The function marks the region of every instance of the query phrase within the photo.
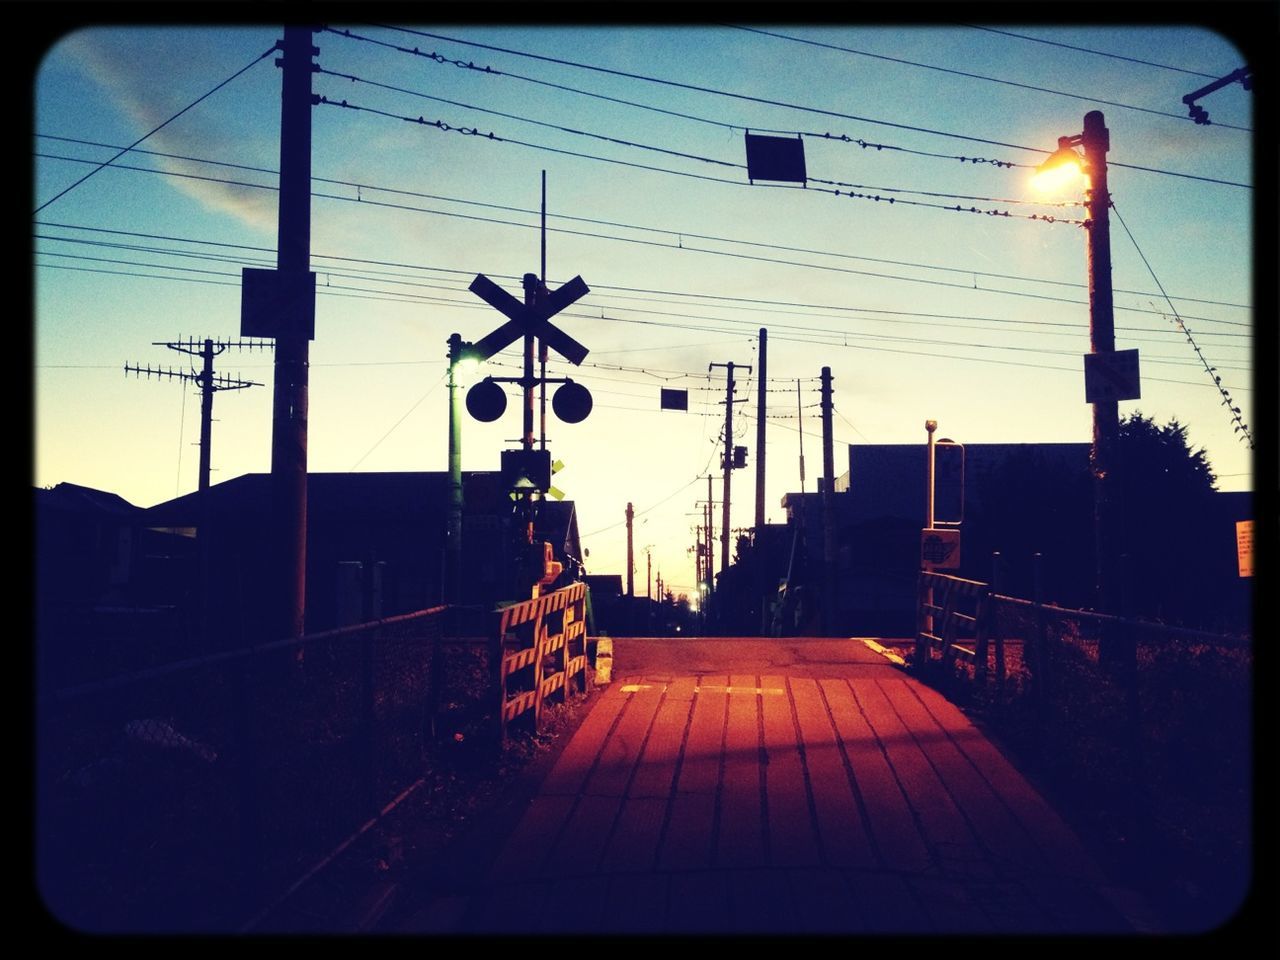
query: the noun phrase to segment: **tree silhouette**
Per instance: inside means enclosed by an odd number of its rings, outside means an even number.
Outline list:
[[[1212,620],[1217,605],[1215,595],[1221,572],[1206,544],[1212,542],[1216,480],[1204,449],[1191,449],[1187,427],[1172,418],[1164,427],[1137,411],[1121,421],[1117,465],[1121,521],[1120,549],[1126,556],[1126,606],[1132,614],[1195,624]]]

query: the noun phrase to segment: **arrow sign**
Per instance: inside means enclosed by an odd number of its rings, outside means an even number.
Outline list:
[[[531,306],[527,306],[482,274],[478,274],[468,289],[509,318],[508,322],[477,342],[473,347],[480,359],[487,359],[528,333],[538,336],[550,347],[576,365],[580,365],[589,352],[582,344],[550,323],[549,319],[586,295],[590,290],[579,275]]]

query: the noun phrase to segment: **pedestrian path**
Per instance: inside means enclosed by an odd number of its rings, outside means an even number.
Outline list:
[[[573,735],[492,862],[471,889],[424,906],[409,925],[413,930],[485,933],[1118,933],[1134,930],[1123,909],[1124,892],[1111,887],[1066,823],[965,716],[936,692],[881,660],[826,670],[820,659],[771,672],[699,673],[626,669],[626,640],[615,644],[615,678]]]

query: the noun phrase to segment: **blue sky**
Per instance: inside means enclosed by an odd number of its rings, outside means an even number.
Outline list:
[[[1159,292],[1162,285],[1254,433],[1251,190],[1253,175],[1252,95],[1236,84],[1204,99],[1213,125],[1190,123],[1180,97],[1244,64],[1228,39],[1194,26],[996,26],[1020,37],[971,27],[754,25],[793,40],[730,27],[414,25],[406,31],[345,23],[319,35],[315,93],[367,109],[314,107],[312,250],[320,291],[311,357],[310,470],[444,470],[446,463],[445,341],[452,331],[477,340],[503,320],[465,289],[480,271],[518,295],[520,274],[538,271],[540,178],[547,171],[549,286],[580,275],[593,290],[557,322],[592,351],[581,369],[553,361],[549,372],[583,382],[596,398],[591,418],[574,426],[549,419],[548,445],[565,466],[556,483],[576,502],[593,573],[623,571],[626,502],[638,510],[636,541],[676,591],[691,591],[694,511],[718,462],[724,379],[709,363],[756,364],[756,329],[769,328],[767,516],[782,520],[781,495],[798,488],[797,451],[803,425],[808,490],[821,466],[817,379],[823,365],[834,371],[838,473],[848,444],[923,442],[926,418],[960,442],[1088,441],[1091,423],[1080,366],[1089,344],[1084,232],[1076,225],[1024,217],[1082,218],[1080,206],[1039,206],[1026,169],[1080,128],[1087,110],[1102,109],[1111,133],[1110,184],[1117,215],[1112,224],[1117,348],[1142,351],[1142,398],[1120,408],[1188,425],[1191,443],[1205,447],[1223,490],[1251,489],[1251,459],[1217,390]],[[280,78],[270,56],[35,216],[34,483],[82,482],[146,506],[196,488],[199,397],[189,385],[125,378],[125,362],[181,366],[182,357],[151,342],[190,336],[237,337],[240,267],[274,264]],[[49,48],[35,76],[35,206],[147,132],[264,53],[281,34],[278,27],[127,26],[76,30]],[[214,482],[269,469],[271,367],[263,352],[222,355],[217,370],[265,384],[215,397]],[[744,129],[850,137],[850,141],[804,136],[808,189],[746,183]],[[734,527],[752,524],[757,380],[740,377],[734,442],[750,447],[749,469],[734,474]],[[492,469],[520,431],[515,395],[498,423],[465,422],[464,469]],[[689,413],[658,410],[661,386],[690,388]],[[678,87],[515,54],[519,52],[685,84]],[[487,372],[512,376],[519,356],[512,347]],[[403,120],[421,118],[498,137],[471,136]],[[1015,216],[941,210],[954,205]],[[1079,185],[1052,201],[1079,201]]]

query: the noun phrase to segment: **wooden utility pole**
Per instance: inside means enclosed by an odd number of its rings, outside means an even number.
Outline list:
[[[628,501],[625,513],[627,536],[627,574],[626,579],[628,597],[634,597],[634,571],[633,548],[633,524],[634,512],[632,503]]]
[[[184,380],[196,383],[201,392],[201,422],[198,490],[205,491],[210,487],[211,461],[211,440],[213,396],[215,391],[241,389],[262,384],[255,382],[214,374],[213,359],[227,349],[252,349],[270,347],[268,343],[242,340],[230,341],[189,338],[185,340],[155,342],[151,345],[163,346],[178,352],[201,358],[203,367],[199,373],[156,367],[125,364],[125,372],[142,376]]]
[[[767,364],[767,328],[759,328],[759,364],[756,445],[756,486],[755,517],[754,522],[758,537],[765,523],[765,450]]]
[[[712,475],[707,474],[708,486],[708,495],[706,507],[706,532],[707,548],[706,567],[708,595],[714,594],[714,561],[713,500]]]
[[[314,309],[314,299],[306,305],[291,297],[283,300],[281,323],[275,346],[271,478],[272,521],[274,525],[274,566],[280,581],[269,602],[277,612],[267,626],[276,637],[300,637],[305,630],[308,407],[310,330],[304,329],[303,312]],[[320,51],[311,45],[311,27],[286,26],[278,66],[282,68],[282,81],[277,270],[285,286],[299,290],[310,271],[311,129],[313,56]]]
[[[834,501],[834,462],[832,416],[832,380],[830,367],[823,367],[821,375],[821,413],[822,417],[824,482],[822,491],[824,560],[824,586],[822,604],[823,627],[825,635],[832,635],[835,626],[836,570],[837,562],[835,510]]]
[[[753,368],[749,365],[738,365],[731,362],[725,363],[713,363],[709,365],[709,371],[716,367],[725,367],[727,371],[725,407],[726,411],[724,432],[722,528],[721,533],[721,568],[722,572],[729,567],[729,555],[731,495],[731,479],[733,464],[732,408],[735,401],[733,395],[735,387],[734,370],[743,366],[749,373]]]

